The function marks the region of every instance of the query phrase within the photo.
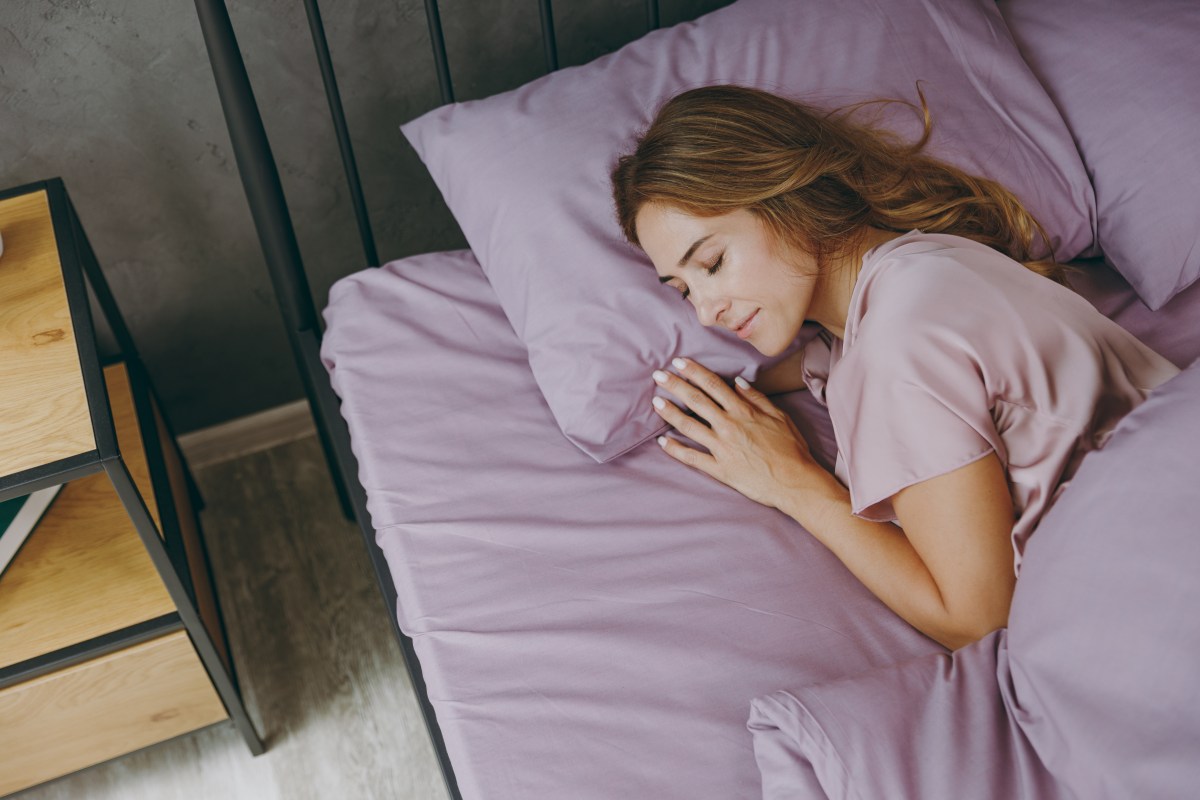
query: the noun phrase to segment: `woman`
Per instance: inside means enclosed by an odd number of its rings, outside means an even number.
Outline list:
[[[922,97],[926,133],[911,147],[889,135],[762,91],[718,85],[686,92],[667,103],[631,153],[620,158],[612,176],[618,217],[627,239],[647,252],[663,284],[693,304],[702,324],[724,327],[768,356],[786,352],[809,320],[822,325],[822,335],[763,374],[754,388],[739,378],[734,388],[696,362],[678,359],[652,377],[679,405],[655,398],[655,411],[707,453],[665,436],[659,442],[670,456],[795,519],[831,550],[876,596],[920,631],[953,650],[1006,625],[1024,542],[1089,450],[1101,447],[1118,420],[1178,370],[1067,288],[1062,264],[1032,258],[1034,242],[1050,239],[1009,190],[921,154],[932,126]],[[833,474],[817,464],[794,424],[766,395],[808,386],[829,409],[839,450]]]

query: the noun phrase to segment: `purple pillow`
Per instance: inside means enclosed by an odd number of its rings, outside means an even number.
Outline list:
[[[810,686],[794,692],[781,691],[753,700],[749,726],[763,783],[763,800],[788,800],[814,796],[814,778],[828,798],[919,798],[923,800],[1051,800],[1071,797],[1049,774],[1012,720],[1006,631],[1000,630],[953,654],[939,653],[875,670],[856,677]]]
[[[1046,228],[1061,260],[1072,258],[1093,245],[1094,196],[1062,118],[1020,56],[994,3],[987,0],[848,0],[841,2],[742,0],[692,22],[657,31],[585,66],[567,68],[500,96],[438,108],[402,128],[426,164],[494,288],[507,317],[528,349],[534,375],[565,435],[599,461],[610,460],[662,430],[662,420],[651,411],[652,372],[677,355],[688,355],[724,374],[741,373],[752,380],[764,358],[730,333],[702,328],[687,303],[659,285],[649,261],[621,238],[611,198],[609,171],[666,100],[687,88],[720,83],[748,84],[830,108],[886,95],[916,101],[915,82],[921,80],[935,124],[929,152],[1012,188]],[[920,121],[912,111],[893,105],[879,115],[882,122],[915,139]]]
[[[1200,360],[1155,390],[1120,422],[1103,449],[1087,454],[1072,480],[1029,540],[1009,619],[1009,647],[1017,721],[1050,771],[1082,798],[1155,798],[1195,796],[1200,783],[1200,518],[1196,501],[1200,468],[1200,367]]]
[[[1124,276],[1147,306],[1156,310],[1200,277],[1200,107],[1200,3],[1177,0],[1000,0],[1000,8],[1023,55],[1057,105],[1071,131],[1094,185],[1097,205],[1098,243],[1109,263]]]

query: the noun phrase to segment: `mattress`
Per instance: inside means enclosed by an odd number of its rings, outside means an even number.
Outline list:
[[[524,349],[504,317],[482,272],[467,251],[419,256],[347,276],[331,289],[322,354],[347,422],[374,526],[397,587],[399,625],[413,640],[464,798],[761,798],[760,778],[746,725],[752,699],[777,689],[845,677],[943,649],[892,614],[798,523],[678,464],[650,442],[609,464],[599,465],[562,436],[532,377]],[[1155,313],[1143,307],[1117,273],[1093,261],[1086,276],[1072,279],[1076,289],[1105,313],[1182,368],[1200,353],[1200,286]],[[777,398],[809,440],[815,458],[830,469],[837,450],[827,412],[805,391]],[[823,797],[815,780],[795,796]]]

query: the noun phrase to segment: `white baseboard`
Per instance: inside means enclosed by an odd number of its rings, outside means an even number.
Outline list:
[[[227,422],[179,436],[179,444],[189,465],[193,469],[225,461],[287,443],[317,433],[307,400],[300,400]]]

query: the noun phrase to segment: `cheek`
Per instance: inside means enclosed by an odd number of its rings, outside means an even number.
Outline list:
[[[785,295],[793,295],[797,284],[797,273],[794,267],[779,259],[777,255],[767,252],[763,252],[753,265],[752,270],[753,277],[757,285],[767,296],[776,297],[781,297]]]

